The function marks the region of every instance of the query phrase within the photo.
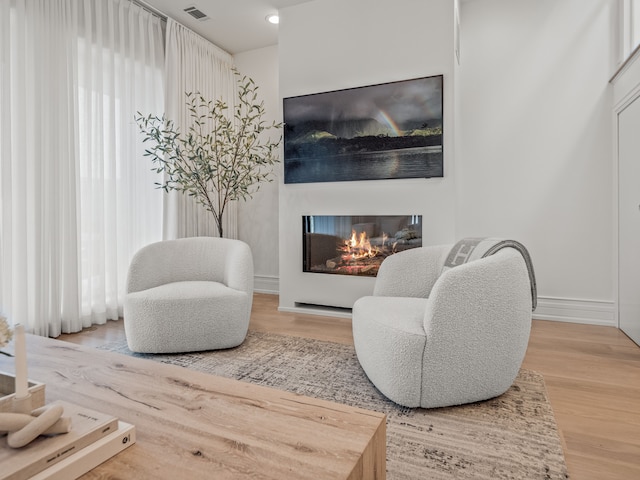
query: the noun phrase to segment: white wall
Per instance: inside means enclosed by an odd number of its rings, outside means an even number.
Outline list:
[[[382,2],[366,0],[327,0],[320,2],[311,2],[280,10],[281,22],[279,29],[280,95],[286,97],[440,74],[444,74],[444,178],[280,185],[280,309],[293,309],[299,302],[350,308],[356,299],[372,292],[373,279],[308,273],[302,273],[302,216],[311,214],[326,215],[416,214],[423,215],[424,244],[452,242],[454,234],[453,131],[453,3],[449,0],[401,0]]]
[[[613,258],[613,226],[611,88],[608,82],[614,68],[614,46],[615,0],[476,0],[462,4],[461,66],[459,71],[460,93],[460,111],[456,166],[457,197],[456,236],[498,236],[518,239],[526,245],[533,257],[541,302],[536,316],[557,315],[557,308],[578,308],[592,312],[564,313],[566,317],[593,316],[593,323],[610,323],[614,321],[612,272]]]
[[[271,235],[273,225],[280,220],[280,273],[273,263],[276,256],[269,248],[257,247],[255,257],[266,275],[280,276],[281,304],[288,305],[308,299],[296,296],[301,258],[300,217],[304,214],[335,214],[346,204],[356,205],[347,213],[370,214],[369,204],[382,213],[398,213],[397,208],[425,215],[427,243],[449,242],[466,235],[504,236],[522,241],[533,255],[540,299],[536,317],[609,324],[615,324],[613,281],[614,245],[614,208],[610,79],[618,51],[615,42],[616,0],[463,0],[461,7],[461,66],[452,63],[453,2],[409,0],[381,2],[326,0],[283,9],[278,53],[250,52],[237,57],[244,70],[253,70],[270,87],[279,74],[280,89],[274,109],[281,110],[281,96],[291,96],[441,73],[445,73],[445,143],[445,179],[356,182],[337,184],[280,185],[279,214],[270,206],[256,223],[241,217],[241,235],[253,242]],[[406,197],[398,205],[380,204],[379,197]],[[353,282],[343,286],[360,294],[369,290],[369,285],[353,287]],[[253,215],[249,203],[240,215]],[[322,282],[312,288],[321,291],[327,287]],[[280,63],[275,73],[268,63]]]
[[[253,198],[245,202],[241,202],[238,207],[238,237],[249,244],[254,255],[255,291],[276,293],[278,289],[278,187],[282,170],[279,165],[274,168],[274,182],[261,184],[260,188]],[[238,70],[253,79],[258,86],[259,99],[264,101],[266,115],[263,119],[268,123],[281,121],[281,103],[279,97],[278,74],[278,46],[272,46],[239,54],[234,57]],[[277,140],[278,135],[274,134],[272,139]]]

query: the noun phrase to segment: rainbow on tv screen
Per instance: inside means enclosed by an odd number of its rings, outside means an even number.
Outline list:
[[[283,103],[284,135],[284,183],[298,183],[439,177],[443,177],[443,76],[439,75],[355,88],[284,98]]]

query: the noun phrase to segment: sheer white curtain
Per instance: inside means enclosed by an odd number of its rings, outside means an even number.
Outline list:
[[[153,186],[159,180],[142,154],[142,144],[133,117],[136,112],[163,112],[163,37],[160,19],[125,0],[4,0],[0,2],[0,226],[0,312],[38,335],[54,336],[119,317],[129,258],[141,246],[162,237],[162,193]]]
[[[236,79],[232,70],[234,63],[231,55],[177,22],[168,19],[166,35],[165,82],[165,113],[182,131],[186,131],[191,121],[185,104],[187,92],[200,92],[205,99],[212,100],[222,99],[229,107],[229,112],[233,112],[236,99]],[[172,192],[165,196],[165,220],[163,232],[165,239],[193,236],[218,236],[217,230],[212,214],[196,203],[192,198],[177,192]],[[237,202],[231,202],[225,211],[223,225],[224,237],[237,238]]]
[[[163,112],[163,84],[162,71],[164,59],[163,35],[160,19],[125,0],[85,0],[84,18],[81,22],[78,53],[78,93],[80,200],[81,243],[82,313],[84,324],[99,323],[122,316],[122,299],[128,266],[132,255],[143,245],[161,239],[162,217],[162,191],[153,187],[161,178],[151,170],[151,162],[143,156],[142,138],[133,120],[135,112],[158,113]]]

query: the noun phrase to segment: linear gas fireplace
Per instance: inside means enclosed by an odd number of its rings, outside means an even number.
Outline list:
[[[422,215],[351,216],[339,215],[303,215],[303,272],[375,277],[383,260],[393,254],[408,249],[422,246]]]

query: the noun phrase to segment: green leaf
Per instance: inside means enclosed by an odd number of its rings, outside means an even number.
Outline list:
[[[253,80],[233,69],[236,80],[236,102],[231,113],[227,103],[220,99],[207,99],[198,92],[185,92],[185,112],[189,118],[183,127],[187,133],[182,133],[172,120],[152,115],[144,116],[138,111],[134,118],[143,137],[143,143],[150,142],[152,146],[144,151],[143,155],[151,158],[156,173],[165,173],[167,180],[154,184],[166,192],[177,190],[192,198],[212,214],[222,235],[221,219],[229,201],[250,198],[260,188],[260,183],[273,181],[273,170],[261,171],[266,166],[272,166],[280,160],[274,155],[282,141],[282,135],[275,141],[270,137],[263,141],[265,130],[282,130],[283,124],[273,121],[268,124],[263,118],[265,114],[264,101],[258,101],[258,87]]]

